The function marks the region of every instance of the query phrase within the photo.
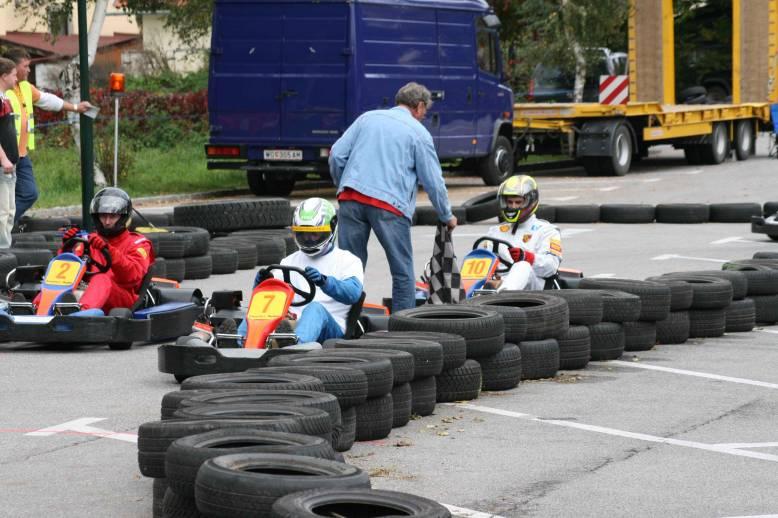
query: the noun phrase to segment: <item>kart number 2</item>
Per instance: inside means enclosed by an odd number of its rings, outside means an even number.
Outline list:
[[[484,277],[488,274],[493,259],[481,258],[483,259],[469,259],[464,262],[461,273],[461,277],[464,279],[480,279]]]
[[[50,266],[45,281],[48,284],[63,286],[67,286],[73,284],[76,279],[80,268],[80,264],[74,261],[54,260]]]
[[[287,294],[281,291],[261,291],[252,297],[247,317],[251,320],[262,320],[283,317],[284,313]]]

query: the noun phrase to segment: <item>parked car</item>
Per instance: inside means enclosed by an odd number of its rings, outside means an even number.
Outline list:
[[[557,102],[566,103],[574,102],[575,70],[564,70],[560,67],[538,64],[534,70],[527,96],[529,101],[541,103]],[[623,52],[612,52],[608,49],[602,47],[600,58],[587,69],[582,102],[598,102],[599,92],[599,81],[601,75],[627,75],[627,55]]]

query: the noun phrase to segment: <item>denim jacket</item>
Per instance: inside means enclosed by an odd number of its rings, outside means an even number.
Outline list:
[[[408,219],[412,219],[416,203],[417,183],[423,186],[438,214],[440,221],[445,222],[452,218],[452,213],[441,169],[430,133],[406,108],[397,106],[391,109],[369,111],[360,116],[347,130],[332,147],[329,161],[330,173],[339,193],[348,187],[362,194],[388,203],[404,214]]]

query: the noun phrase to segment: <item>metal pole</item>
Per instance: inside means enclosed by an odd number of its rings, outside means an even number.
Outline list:
[[[93,180],[94,175],[93,140],[93,120],[81,113],[80,118],[80,147],[82,191],[82,227],[91,231],[93,226],[89,212],[89,208],[94,190]],[[90,101],[89,88],[89,75],[87,11],[86,0],[78,0],[79,57],[80,85],[80,99]]]
[[[115,111],[114,146],[114,155],[113,166],[114,179],[113,183],[114,187],[118,187],[118,149],[119,127],[119,96],[115,96]]]

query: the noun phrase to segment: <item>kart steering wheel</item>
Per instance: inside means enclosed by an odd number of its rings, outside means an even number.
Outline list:
[[[504,266],[504,268],[498,267],[497,272],[500,273],[505,273],[516,263],[511,259],[506,259],[500,255],[498,251],[499,245],[505,245],[508,249],[515,248],[513,244],[505,240],[488,236],[482,236],[473,243],[472,248],[473,250],[477,249],[482,242],[487,242],[491,243],[491,250]]]
[[[112,263],[112,258],[107,248],[107,247],[101,250],[100,251],[105,261],[103,265],[92,258],[90,245],[88,239],[84,237],[76,236],[69,239],[63,243],[62,248],[63,251],[72,251],[75,246],[79,243],[84,244],[84,251],[85,261],[89,264],[94,265],[99,273],[105,273],[110,270]],[[94,272],[85,272],[88,274]]]
[[[281,271],[283,275],[283,281],[291,287],[295,294],[299,295],[303,300],[297,302],[293,302],[290,306],[297,307],[302,306],[310,302],[314,299],[316,291],[316,287],[311,280],[306,277],[303,269],[292,266],[276,264],[266,266],[259,271],[261,277],[275,270]],[[291,272],[297,273],[308,283],[307,290],[296,287],[291,281]]]

